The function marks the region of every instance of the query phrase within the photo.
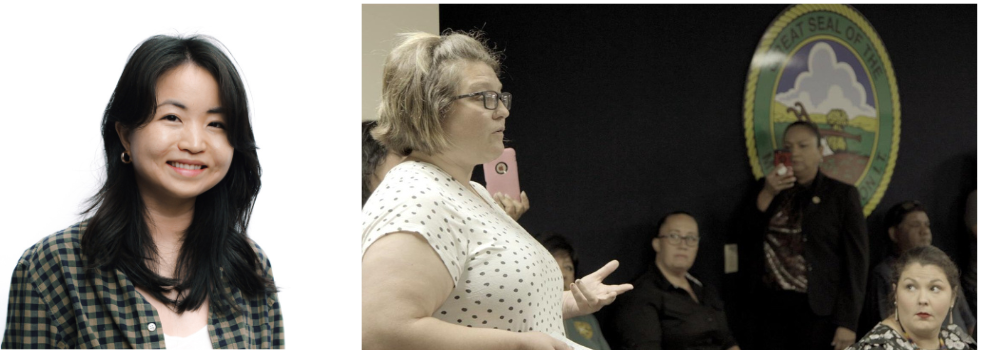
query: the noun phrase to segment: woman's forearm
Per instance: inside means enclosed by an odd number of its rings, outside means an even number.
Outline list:
[[[362,345],[364,349],[426,349],[430,350],[443,349],[485,349],[508,350],[529,349],[526,343],[525,334],[496,329],[474,328],[448,323],[433,317],[422,318],[396,322],[365,322],[362,326]]]
[[[756,205],[757,203],[757,209],[761,212],[766,212],[772,200],[774,199],[775,195],[767,191],[766,187],[760,191],[757,197]]]

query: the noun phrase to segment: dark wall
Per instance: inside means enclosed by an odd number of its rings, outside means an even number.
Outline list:
[[[514,107],[507,121],[508,146],[517,149],[521,186],[531,198],[532,208],[520,221],[532,235],[552,230],[570,237],[581,257],[579,271],[591,272],[613,258],[621,261],[621,268],[608,279],[612,283],[626,282],[640,274],[653,259],[650,241],[657,219],[669,210],[684,209],[697,214],[703,239],[692,274],[721,288],[729,300],[740,292],[732,277],[723,274],[723,246],[740,227],[735,215],[754,182],[747,154],[741,116],[745,81],[753,50],[771,21],[786,7],[781,5],[440,5],[440,28],[484,30],[488,39],[504,52],[503,89],[514,94]],[[898,82],[902,116],[901,137],[895,171],[884,197],[868,220],[872,244],[872,265],[883,258],[887,241],[880,222],[885,210],[894,203],[909,198],[921,200],[930,209],[935,244],[964,263],[968,244],[962,223],[966,195],[976,187],[976,5],[857,5],[857,9],[870,21],[887,48]],[[482,182],[481,170],[473,178]]]

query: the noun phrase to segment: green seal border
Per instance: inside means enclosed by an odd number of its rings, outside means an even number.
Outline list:
[[[865,217],[869,215],[879,203],[889,185],[896,163],[900,134],[900,106],[898,88],[894,70],[884,45],[881,39],[864,16],[851,6],[834,4],[806,4],[791,6],[785,10],[771,23],[763,36],[754,53],[754,60],[770,51],[770,47],[783,29],[796,18],[808,13],[822,11],[832,12],[846,17],[859,27],[871,42],[882,62],[890,86],[892,103],[893,123],[892,137],[890,153],[885,170],[878,187],[874,192],[863,209]],[[747,150],[751,167],[756,179],[761,179],[764,175],[757,152],[754,128],[754,100],[757,92],[756,88],[760,74],[760,64],[752,61],[748,75],[744,98],[744,113],[743,118]]]

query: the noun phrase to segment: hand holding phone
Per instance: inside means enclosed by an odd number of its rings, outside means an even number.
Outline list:
[[[788,150],[780,149],[774,151],[774,164],[776,169],[779,176],[784,176],[792,167],[792,163],[791,154]]]
[[[490,162],[483,165],[487,191],[492,195],[494,195],[499,192],[505,194],[516,201],[521,202],[517,162],[516,163],[515,151],[511,148],[505,148],[500,157]]]
[[[792,164],[791,153],[786,150],[774,150],[774,162],[775,166],[773,171],[766,176],[766,185],[765,189],[773,195],[777,195],[781,191],[793,187],[796,180],[792,171]]]
[[[520,194],[520,203],[515,199],[518,197],[511,197],[501,192],[498,192],[493,195],[493,199],[499,204],[508,215],[516,221],[528,210],[530,209],[530,202],[526,193],[523,190]]]

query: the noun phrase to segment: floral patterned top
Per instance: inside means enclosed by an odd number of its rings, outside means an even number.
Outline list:
[[[918,348],[895,330],[889,326],[882,323],[879,323],[859,341],[844,350],[918,350]],[[944,342],[942,349],[952,350],[977,349],[977,344],[968,334],[959,327],[953,324],[941,329],[940,337]]]

